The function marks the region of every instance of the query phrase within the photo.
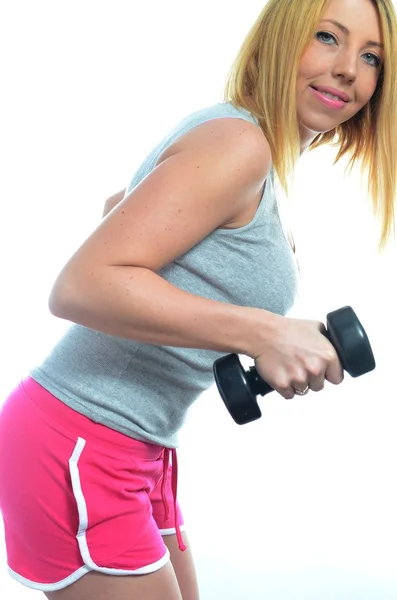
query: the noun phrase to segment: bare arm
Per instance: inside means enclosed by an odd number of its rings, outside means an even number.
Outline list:
[[[120,202],[124,199],[126,190],[128,188],[124,188],[124,189],[114,194],[105,201],[104,210],[103,208],[102,218],[103,218]]]
[[[54,315],[112,335],[130,338],[149,343],[174,346],[212,349],[224,352],[238,352],[254,357],[278,317],[266,311],[232,305],[203,298],[178,289],[156,274],[159,269],[187,251],[217,228],[229,223],[247,207],[262,187],[269,171],[271,158],[269,145],[259,129],[243,120],[220,119],[202,125],[189,132],[176,144],[174,153],[169,155],[123,200],[111,212],[72,257],[57,278],[50,296],[49,307]]]

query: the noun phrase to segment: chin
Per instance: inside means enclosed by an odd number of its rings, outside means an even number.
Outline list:
[[[311,115],[305,116],[298,115],[300,126],[303,130],[312,137],[331,131],[341,124],[343,121],[336,120],[335,118],[328,118],[324,115],[319,115],[315,117]]]
[[[300,120],[300,128],[301,132],[304,132],[305,136],[308,137],[313,138],[319,135],[320,134],[326,133],[331,130],[335,128],[337,124],[327,128],[328,127],[323,127],[315,126],[314,124],[310,124],[306,121],[304,121]]]

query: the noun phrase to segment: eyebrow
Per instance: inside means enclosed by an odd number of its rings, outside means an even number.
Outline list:
[[[326,21],[334,24],[335,25],[340,28],[343,33],[348,36],[350,33],[349,29],[347,28],[342,24],[335,20],[331,19],[323,19],[323,21]],[[372,41],[371,40],[367,42],[367,45],[370,45],[378,47],[383,49],[384,48],[383,44],[379,43],[380,42]]]

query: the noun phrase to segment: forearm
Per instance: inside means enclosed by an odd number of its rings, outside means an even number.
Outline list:
[[[227,353],[234,352],[254,357],[263,345],[263,340],[273,327],[277,316],[259,309],[237,306],[200,297],[179,289],[148,269],[135,267],[107,267],[90,274],[90,281],[79,281],[76,274],[72,283],[70,278],[60,276],[51,293],[49,304],[51,312],[56,316],[114,336],[128,338],[152,344],[214,350]]]

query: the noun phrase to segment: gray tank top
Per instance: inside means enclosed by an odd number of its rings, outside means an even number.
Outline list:
[[[29,375],[68,406],[97,422],[137,439],[173,448],[178,446],[178,433],[193,402],[214,383],[212,367],[215,360],[225,354],[211,350],[181,348],[148,344],[105,334],[73,323],[42,363],[31,370]],[[179,288],[199,296],[236,305],[259,308],[283,315],[291,309],[297,293],[299,276],[298,265],[282,225],[274,191],[274,173],[272,168],[268,176],[261,202],[253,219],[249,224],[237,229],[217,229],[190,250],[163,268],[159,273],[165,279]],[[161,153],[177,138],[194,127],[212,119],[229,117],[244,119],[260,126],[251,114],[228,103],[219,103],[190,115],[178,124],[146,158],[133,177],[127,189],[131,191],[154,167]]]

